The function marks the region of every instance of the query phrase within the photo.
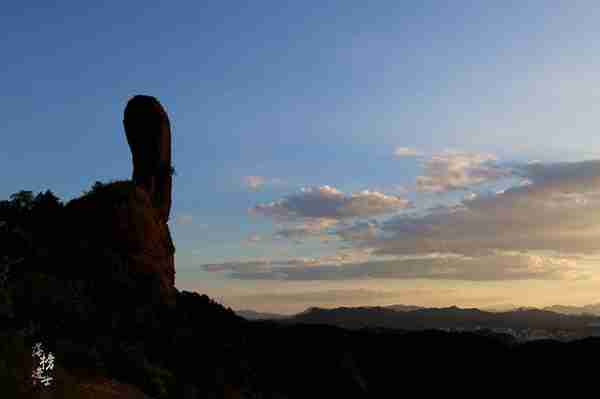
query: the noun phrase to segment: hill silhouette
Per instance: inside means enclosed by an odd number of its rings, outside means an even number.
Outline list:
[[[589,315],[600,316],[600,304],[588,304],[590,305],[579,306],[557,305],[553,305],[543,309],[549,311],[563,314],[574,315]]]
[[[331,309],[312,308],[294,316],[290,320],[296,323],[325,324],[354,329],[378,327],[408,330],[441,329],[460,329],[464,330],[487,329],[540,330],[552,331],[557,330],[567,330],[582,336],[589,333],[591,326],[600,322],[600,318],[590,314],[584,314],[570,315],[546,310],[526,308],[503,312],[488,312],[474,308],[470,309],[464,309],[453,306],[445,308],[421,308],[412,310],[408,308],[398,311],[396,307],[343,307]]]

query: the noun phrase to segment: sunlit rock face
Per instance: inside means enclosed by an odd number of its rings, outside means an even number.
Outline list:
[[[137,95],[128,102],[124,114],[124,124],[127,140],[131,149],[133,161],[133,181],[150,195],[154,207],[158,210],[160,218],[166,223],[169,218],[171,203],[172,176],[171,153],[171,138],[170,123],[167,113],[157,99],[151,96]]]

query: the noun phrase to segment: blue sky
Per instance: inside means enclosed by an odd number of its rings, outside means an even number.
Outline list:
[[[437,305],[454,304],[485,306],[506,303],[541,305],[558,301],[573,303],[590,302],[600,286],[594,277],[568,279],[554,266],[568,262],[568,272],[593,266],[595,250],[557,244],[543,248],[538,241],[527,248],[501,243],[483,245],[495,257],[479,259],[499,271],[524,261],[529,269],[515,274],[462,272],[447,279],[436,274],[348,273],[360,263],[377,270],[385,238],[412,240],[416,230],[399,231],[393,222],[420,211],[416,224],[432,223],[442,229],[446,219],[430,221],[433,206],[449,208],[475,197],[489,201],[465,206],[487,206],[503,198],[502,190],[511,187],[529,200],[537,199],[538,191],[520,188],[524,178],[548,198],[545,174],[522,165],[534,160],[543,164],[599,159],[600,137],[597,133],[600,58],[597,23],[600,10],[594,2],[535,1],[473,2],[396,1],[240,2],[104,2],[95,5],[68,2],[46,5],[19,3],[6,5],[0,18],[2,63],[0,105],[3,111],[0,197],[22,189],[52,190],[66,200],[77,196],[95,181],[129,177],[131,171],[130,156],[121,125],[123,107],[130,95],[149,94],[159,98],[172,118],[175,177],[172,227],[177,247],[177,287],[207,293],[232,306],[291,312],[309,305],[412,303]],[[406,255],[397,244],[393,253],[393,270],[422,267],[403,263],[407,255],[430,259],[442,249],[428,248]],[[567,182],[588,178],[596,164],[581,164]],[[365,228],[378,238],[349,240],[346,230]],[[453,248],[443,259],[474,256],[444,240],[440,248]],[[309,257],[322,274],[298,278]],[[500,212],[489,230],[502,233],[505,219]],[[456,221],[466,235],[476,222],[466,218]],[[303,206],[324,207],[317,219]],[[544,274],[530,271],[541,255]],[[286,260],[293,273],[273,266]],[[460,267],[479,269],[463,259]],[[572,195],[588,195],[571,188]],[[511,209],[511,216],[526,208]],[[326,271],[332,263],[338,272]]]

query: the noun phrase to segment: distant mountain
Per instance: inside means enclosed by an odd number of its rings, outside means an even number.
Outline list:
[[[369,327],[380,327],[407,330],[448,329],[462,329],[467,330],[484,329],[545,330],[549,331],[556,330],[585,331],[590,328],[590,324],[599,322],[600,318],[590,315],[570,315],[539,309],[521,309],[504,312],[489,312],[476,309],[464,309],[453,306],[445,308],[426,308],[404,311],[397,311],[387,307],[366,307],[325,309],[312,308],[290,319],[297,323],[324,324],[353,329]]]
[[[276,320],[285,319],[291,316],[273,313],[258,312],[251,310],[236,310],[235,313],[239,316],[244,318],[247,320]]]
[[[411,305],[395,304],[397,305],[392,305],[386,306],[387,309],[391,309],[391,310],[404,312],[407,311],[412,311],[422,309],[424,308],[422,307]]]
[[[569,315],[589,315],[600,316],[600,304],[589,304],[591,305],[577,306],[553,305],[554,306],[545,307],[544,310],[546,310],[558,313]]]
[[[239,310],[235,310],[236,314],[248,320],[280,320],[294,317],[319,308],[315,307],[316,308],[309,308],[302,312],[295,315],[286,315],[274,313],[264,312],[258,312],[253,310],[247,309]],[[395,304],[382,307],[381,308],[387,309],[399,312],[402,312],[418,310],[423,308],[418,306],[412,305]],[[371,309],[374,309],[378,307],[368,307]]]
[[[496,313],[520,310],[534,310],[538,309],[566,315],[587,315],[600,316],[600,303],[598,304],[592,304],[581,306],[558,305],[554,305],[541,308],[531,307],[521,307],[509,304],[500,306],[495,306],[482,309],[483,310]]]
[[[521,306],[510,304],[504,304],[506,305],[502,305],[492,306],[480,308],[481,310],[489,312],[497,313],[513,311],[522,310],[536,310],[540,308],[538,308],[529,306],[529,307],[525,306]]]

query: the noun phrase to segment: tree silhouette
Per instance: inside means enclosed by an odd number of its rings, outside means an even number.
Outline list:
[[[31,210],[33,206],[34,202],[34,196],[32,191],[26,190],[22,190],[10,196],[10,201],[13,206],[18,209],[23,210]]]

